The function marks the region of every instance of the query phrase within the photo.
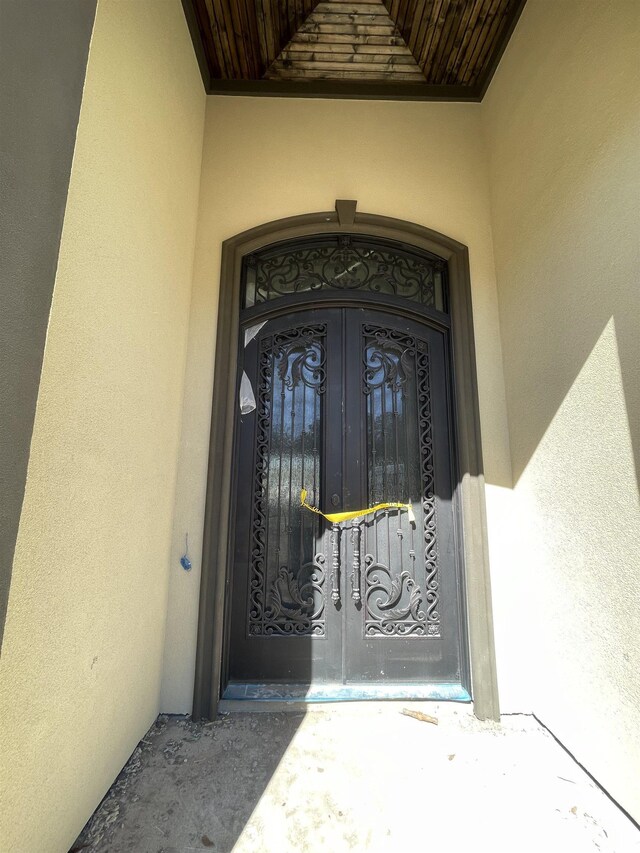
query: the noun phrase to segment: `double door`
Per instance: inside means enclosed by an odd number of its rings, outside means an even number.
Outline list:
[[[450,399],[445,331],[420,320],[375,309],[349,306],[302,310],[272,319],[246,336],[242,367],[255,399],[255,409],[239,417],[236,438],[236,514],[227,624],[227,681],[231,692],[257,685],[303,689],[311,686],[370,685],[411,685],[461,682],[461,593],[456,558]],[[301,489],[307,489],[307,502],[327,514],[363,510],[353,519],[332,522],[300,505]],[[404,508],[384,508],[368,515],[367,508],[384,502],[411,504],[412,514]]]

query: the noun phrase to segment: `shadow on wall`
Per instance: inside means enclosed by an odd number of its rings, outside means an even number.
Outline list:
[[[640,537],[638,482],[640,475],[640,291],[637,284],[638,248],[637,106],[626,94],[631,55],[622,39],[620,19],[603,10],[592,12],[617,23],[609,33],[611,65],[607,76],[586,55],[587,36],[569,53],[565,37],[548,41],[561,65],[584,60],[580,85],[563,85],[557,64],[540,64],[533,54],[521,77],[497,79],[487,124],[493,161],[492,190],[493,224],[504,370],[517,521],[510,549],[512,570],[506,581],[519,603],[520,620],[504,629],[503,655],[527,674],[526,695],[532,707],[618,801],[633,814],[639,813],[634,780],[640,746],[638,737],[637,566]],[[539,4],[529,8],[549,37],[548,14],[570,15],[564,4]],[[502,623],[508,625],[504,598]]]
[[[518,483],[538,451],[559,412],[570,397],[589,361],[599,356],[602,360],[598,373],[607,384],[592,385],[589,393],[596,408],[600,405],[604,411],[621,396],[624,403],[624,415],[617,423],[618,434],[610,439],[630,443],[635,471],[636,487],[640,481],[640,374],[638,358],[638,327],[640,323],[640,307],[629,303],[613,314],[604,305],[599,311],[597,291],[606,285],[599,280],[592,282],[593,292],[578,294],[569,287],[563,299],[568,303],[562,311],[545,313],[538,321],[542,328],[539,334],[523,334],[515,351],[510,348],[505,353],[505,370],[509,390],[509,421],[514,487]],[[557,301],[562,282],[554,278],[544,283],[537,295],[542,302],[548,298]],[[591,427],[587,420],[579,426],[583,437]],[[605,339],[609,339],[606,352],[598,345]],[[581,340],[576,341],[575,328],[581,329]],[[607,383],[612,379],[617,380],[613,386]],[[573,447],[579,452],[580,441]]]
[[[597,101],[590,108],[587,82],[583,80],[583,91],[574,92],[572,101],[556,92],[531,125],[525,99],[512,104],[503,139],[494,132],[497,148],[494,184],[493,221],[504,367],[514,485],[519,480],[612,318],[613,322],[637,480],[640,475],[640,355],[637,336],[640,325],[640,290],[636,279],[640,261],[637,161],[637,111],[627,99],[614,117],[607,111],[609,100]],[[557,125],[560,97],[574,119],[574,124]],[[522,165],[510,148],[529,158],[529,179],[520,181]],[[593,388],[593,393],[606,396],[606,389]],[[518,135],[528,131],[526,146]]]
[[[3,240],[2,283],[2,310],[0,314],[0,397],[2,404],[0,430],[0,644],[1,649],[19,521],[21,513],[46,334],[54,283],[74,145],[96,0],[60,0],[54,4],[39,4],[2,0],[0,11],[2,102],[2,155],[0,181],[5,189],[0,219]]]
[[[629,403],[639,386],[632,377],[638,366],[627,362],[626,382],[623,367],[624,343],[611,316],[552,416],[530,457],[523,461],[514,497],[518,531],[509,545],[515,569],[498,589],[503,599],[497,610],[499,661],[511,659],[511,670],[526,672],[526,681],[520,688],[535,712],[630,813],[638,815],[635,776],[640,749],[638,710],[640,658],[637,640],[637,610],[640,597],[637,562],[640,551],[640,506],[638,500],[637,449],[637,424],[633,423]],[[520,614],[517,630],[506,628],[504,613],[517,602]],[[594,742],[593,730],[601,733]]]

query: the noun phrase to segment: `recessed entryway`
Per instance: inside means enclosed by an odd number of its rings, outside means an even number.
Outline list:
[[[411,224],[355,212],[355,205],[337,204],[337,214],[315,214],[257,228],[225,243],[217,350],[210,471],[204,552],[195,714],[209,715],[221,695],[228,699],[442,698],[474,701],[480,716],[497,715],[483,520],[483,490],[466,249],[455,242]],[[300,506],[303,489],[308,507]]]

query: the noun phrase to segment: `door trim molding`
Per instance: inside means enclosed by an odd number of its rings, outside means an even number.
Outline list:
[[[327,233],[351,233],[395,240],[438,255],[448,262],[458,483],[456,489],[461,515],[465,578],[465,593],[474,712],[478,718],[499,720],[499,710],[492,612],[486,513],[468,251],[464,245],[437,232],[414,223],[375,214],[357,213],[352,224],[341,224],[335,210],[290,217],[260,225],[223,242],[205,514],[193,710],[194,719],[215,717],[220,696],[228,558],[230,551],[230,523],[233,504],[232,471],[242,258],[272,243]]]

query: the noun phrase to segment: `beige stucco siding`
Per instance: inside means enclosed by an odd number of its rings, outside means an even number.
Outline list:
[[[469,246],[477,348],[484,459],[489,488],[489,511],[499,530],[504,508],[491,495],[511,483],[490,221],[487,165],[482,147],[479,105],[210,97],[207,104],[200,209],[173,546],[162,706],[165,711],[185,712],[191,709],[202,531],[219,281],[221,244],[224,239],[264,222],[313,211],[332,210],[336,198],[358,199],[358,210],[412,221],[443,233]],[[188,532],[194,570],[188,575],[180,570],[178,562]],[[500,564],[500,542],[494,539],[494,563]]]
[[[640,819],[640,644],[637,637],[640,608],[640,515],[637,480],[640,451],[640,213],[640,63],[638,59],[640,8],[637,2],[529,2],[482,107],[490,159],[494,242],[517,517],[510,583],[514,599],[524,602],[515,619],[498,627],[499,633],[508,633],[530,691],[532,708],[621,804]]]
[[[638,488],[640,397],[639,180],[640,110],[637,50],[640,8],[635,0],[530,0],[483,104],[372,102],[205,97],[179,0],[100,0],[88,66],[14,563],[0,674],[0,846],[23,851],[65,851],[159,710],[188,714],[192,700],[202,539],[222,241],[255,225],[293,215],[332,209],[336,198],[358,199],[358,210],[413,221],[469,246],[501,710],[535,712],[622,804],[640,819],[640,645],[636,637],[640,597],[640,512]],[[187,533],[193,571],[179,566]]]
[[[205,97],[179,0],[100,1],[91,46],[45,352],[23,508],[15,555],[0,675],[1,849],[25,852],[67,850],[158,711],[167,593],[168,563],[191,288]]]

